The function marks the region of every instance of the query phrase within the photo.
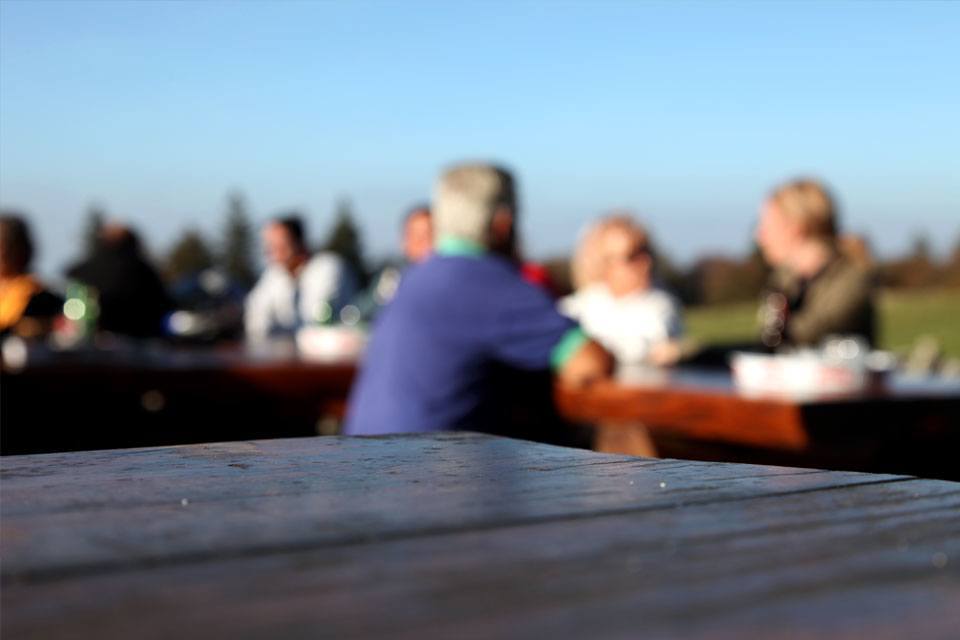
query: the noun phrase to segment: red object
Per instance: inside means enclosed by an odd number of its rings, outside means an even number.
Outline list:
[[[524,280],[544,290],[552,297],[557,297],[556,288],[548,271],[543,265],[532,262],[526,262],[521,264],[521,274]]]

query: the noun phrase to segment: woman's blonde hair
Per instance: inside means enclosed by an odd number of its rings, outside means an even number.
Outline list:
[[[614,212],[603,217],[592,224],[583,231],[571,264],[572,281],[575,289],[579,289],[602,280],[607,266],[607,261],[604,252],[606,238],[611,231],[625,231],[638,236],[649,252],[649,235],[647,231],[630,213],[622,212]]]
[[[833,199],[825,186],[815,180],[807,179],[798,179],[779,186],[770,196],[770,200],[783,214],[800,223],[808,237],[834,242],[837,234],[837,216]]]

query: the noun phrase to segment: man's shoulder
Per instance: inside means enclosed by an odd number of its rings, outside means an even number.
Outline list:
[[[253,289],[259,289],[268,288],[289,279],[289,276],[284,268],[277,265],[269,264],[264,269],[255,283]]]
[[[338,254],[330,251],[322,251],[312,255],[308,260],[304,266],[304,273],[324,270],[323,271],[342,268],[344,261]]]
[[[305,265],[298,278],[301,284],[305,286],[328,286],[332,283],[345,282],[353,282],[354,275],[341,256],[332,252],[324,251],[311,256]]]
[[[441,316],[471,314],[488,319],[502,313],[513,313],[525,310],[532,313],[542,307],[557,312],[553,301],[540,290],[523,280],[515,266],[505,259],[494,256],[435,256],[406,270],[392,304],[401,308],[427,306]]]
[[[475,256],[450,256],[436,255],[409,269],[404,278],[413,281],[428,283],[433,282],[458,282],[467,288],[488,286],[492,284],[503,286],[513,283],[523,283],[519,270],[506,259],[491,255]]]

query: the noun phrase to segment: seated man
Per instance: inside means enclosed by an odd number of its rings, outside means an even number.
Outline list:
[[[245,301],[244,322],[246,335],[249,340],[260,340],[271,336],[290,335],[305,324],[336,321],[342,308],[351,298],[356,287],[355,278],[341,259],[331,252],[322,252],[311,257],[306,247],[303,221],[297,217],[276,218],[263,229],[263,243],[269,264]]]
[[[104,226],[99,232],[95,249],[86,259],[68,269],[66,274],[70,279],[93,288],[98,299],[99,315],[97,330],[137,338],[155,338],[164,335],[166,319],[174,309],[174,305],[157,271],[145,256],[139,237],[134,230],[121,224],[110,223]]]
[[[433,251],[433,227],[430,209],[427,205],[421,205],[413,208],[404,217],[402,233],[402,244],[404,257],[408,265],[417,264],[427,259]]]
[[[868,270],[847,257],[838,249],[836,212],[832,199],[823,186],[811,180],[796,180],[777,188],[764,204],[755,237],[766,261],[775,269],[761,312],[762,340],[767,347],[816,345],[830,335],[854,334],[873,344],[875,331],[872,276]]]
[[[386,262],[373,277],[371,285],[357,296],[353,303],[359,309],[361,319],[366,322],[372,321],[386,304],[393,298],[404,272],[410,267],[426,260],[433,252],[433,226],[430,210],[427,205],[419,205],[407,211],[403,219],[401,233],[403,260]]]
[[[652,258],[648,233],[629,216],[615,215],[600,220],[585,236],[575,258],[578,291],[560,301],[560,309],[567,315],[579,321],[588,335],[597,340],[623,364],[670,364],[677,350],[673,343],[682,333],[680,306],[675,298],[654,283]]]
[[[437,185],[433,206],[437,254],[407,272],[395,297],[379,317],[360,372],[351,394],[345,427],[346,434],[360,435],[464,429],[509,432],[501,421],[503,381],[510,377],[506,370],[547,371],[552,367],[566,383],[581,384],[608,375],[612,359],[599,345],[587,339],[575,323],[560,314],[546,293],[523,280],[512,257],[516,206],[512,176],[504,170],[489,165],[462,165],[445,172]]]

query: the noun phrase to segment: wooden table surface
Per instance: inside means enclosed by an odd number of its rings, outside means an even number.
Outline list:
[[[960,624],[960,484],[911,477],[615,456],[466,433],[372,438],[307,438],[5,457],[0,464],[3,638],[97,638],[464,637],[955,638]]]
[[[12,454],[327,434],[336,432],[356,370],[353,362],[312,362],[299,359],[293,345],[280,342],[254,349],[180,350],[145,348],[69,353],[36,350],[24,370],[3,372],[0,452]],[[554,399],[565,418],[598,425],[597,438],[606,450],[632,454],[649,453],[634,449],[628,436],[639,422],[653,438],[657,453],[664,456],[904,473],[960,480],[960,467],[954,463],[954,452],[960,449],[960,383],[893,377],[884,387],[853,396],[805,399],[747,397],[735,390],[729,372],[680,369],[671,371],[626,371],[617,380],[578,391],[558,388]]]
[[[220,349],[175,349],[162,345],[139,345],[111,350],[83,350],[75,352],[54,352],[40,348],[32,349],[30,361],[22,368],[5,368],[0,389],[4,429],[0,430],[0,449],[5,454],[35,453],[313,435],[336,432],[336,421],[323,421],[325,416],[342,416],[357,367],[353,361],[312,362],[299,358],[292,343],[276,342],[257,348],[232,347]]]
[[[704,456],[710,459],[757,461],[832,468],[895,472],[960,479],[960,466],[956,465],[955,452],[960,450],[960,381],[896,375],[864,393],[800,398],[785,396],[750,397],[736,390],[730,373],[720,370],[685,370],[626,370],[618,380],[597,384],[583,390],[557,389],[556,400],[561,413],[570,419],[598,424],[604,433],[630,429],[640,422],[665,455]],[[622,453],[633,453],[627,444]]]

